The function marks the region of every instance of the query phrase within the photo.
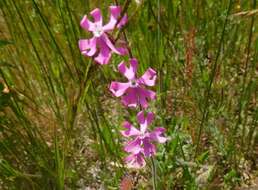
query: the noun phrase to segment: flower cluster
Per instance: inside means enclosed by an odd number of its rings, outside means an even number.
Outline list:
[[[125,62],[123,62],[118,65],[118,69],[120,73],[124,75],[128,80],[129,81],[124,83],[120,82],[112,82],[110,86],[110,91],[117,97],[123,96],[122,97],[122,102],[125,106],[132,107],[137,107],[137,105],[139,105],[143,108],[147,108],[148,106],[148,100],[153,100],[156,96],[155,92],[151,90],[146,89],[145,86],[154,86],[155,84],[156,77],[156,73],[153,69],[149,68],[140,78],[137,78],[136,74],[137,70],[138,62],[135,58],[131,58],[133,59],[130,59],[130,68],[126,67],[126,66]]]
[[[139,124],[139,128],[134,127],[130,122],[126,121],[123,124],[124,130],[120,132],[124,137],[129,138],[128,142],[124,145],[124,151],[130,154],[124,159],[128,167],[141,168],[145,166],[145,157],[150,157],[156,154],[156,149],[154,143],[165,143],[167,139],[163,136],[165,129],[161,127],[156,127],[153,131],[147,130],[154,118],[154,114],[151,112],[146,112],[145,109],[149,106],[148,102],[154,100],[156,97],[156,93],[146,87],[151,87],[155,86],[156,78],[157,78],[156,71],[149,67],[144,74],[140,78],[137,75],[138,62],[136,58],[130,58],[128,67],[126,62],[122,61],[118,66],[118,71],[129,81],[125,82],[112,81],[110,86],[110,90],[114,96],[121,97],[121,101],[124,106],[132,108],[138,108],[141,110],[137,115],[137,120]],[[121,46],[119,47],[113,39],[110,32],[116,29],[121,29],[127,22],[127,15],[121,15],[121,8],[118,6],[110,6],[110,21],[105,25],[103,25],[103,18],[100,9],[96,8],[90,14],[95,21],[91,23],[86,14],[81,21],[81,27],[87,31],[92,33],[93,37],[89,39],[83,39],[79,40],[79,47],[82,54],[89,57],[92,57],[96,63],[103,65],[109,63],[112,53],[115,53],[122,56],[128,54],[128,49]]]
[[[119,17],[121,12],[121,8],[118,6],[111,6],[109,7],[110,11],[110,18],[109,22],[105,25],[103,25],[103,20],[102,15],[100,9],[96,8],[90,13],[93,18],[94,18],[94,22],[92,22],[88,19],[87,15],[84,16],[80,23],[81,27],[87,31],[92,32],[93,36],[91,39],[83,39],[79,40],[79,47],[83,55],[91,57],[94,57],[94,60],[98,63],[102,65],[104,64],[108,64],[109,61],[111,57],[112,52],[113,52],[120,55],[125,55],[126,53],[126,49],[122,47],[115,47],[114,43],[113,43],[111,38],[110,38],[108,33],[116,28],[120,28],[124,25],[125,25],[127,21],[127,17],[126,15],[118,22]]]
[[[147,129],[148,127],[152,122],[154,118],[154,114],[151,112],[147,113],[146,118],[144,115],[144,111],[142,111],[137,114],[137,118],[138,122],[140,125],[140,129],[135,128],[132,124],[126,121],[123,123],[123,127],[127,129],[126,130],[121,132],[124,137],[130,137],[133,139],[127,143],[123,149],[127,152],[131,154],[125,159],[128,164],[129,167],[139,168],[145,165],[145,162],[143,156],[148,157],[149,157],[153,156],[156,152],[156,148],[153,143],[153,142],[164,143],[166,142],[166,138],[161,135],[164,133],[165,129],[160,127],[155,128],[151,133]]]

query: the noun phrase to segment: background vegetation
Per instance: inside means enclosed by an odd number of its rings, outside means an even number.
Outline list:
[[[151,171],[149,167],[139,171],[125,169],[122,161],[124,154],[121,147],[123,140],[119,135],[120,125],[126,114],[117,99],[113,98],[108,89],[109,82],[122,76],[113,71],[121,60],[117,55],[108,66],[100,67],[81,55],[78,48],[78,39],[86,37],[87,33],[80,28],[79,23],[83,15],[88,13],[95,7],[101,8],[104,15],[108,15],[108,6],[115,3],[111,0],[54,0],[0,0],[0,27],[0,174],[0,189],[86,189],[118,189],[123,178],[124,183],[133,184],[136,189],[151,189]],[[156,160],[159,189],[234,189],[246,186],[257,188],[258,126],[257,86],[258,72],[258,39],[257,4],[256,0],[147,0],[143,1],[130,1],[128,10],[129,22],[125,29],[132,48],[133,55],[139,59],[141,73],[149,66],[158,70],[157,101],[150,106],[157,116],[155,124],[166,128],[170,141],[164,146],[160,146]],[[126,0],[119,0],[123,6]]]

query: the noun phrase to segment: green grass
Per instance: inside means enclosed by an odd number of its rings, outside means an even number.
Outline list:
[[[82,56],[78,48],[78,40],[88,36],[79,26],[81,17],[97,6],[107,15],[107,7],[116,2],[110,0],[80,1],[59,0],[53,1],[25,0],[0,0],[0,26],[0,189],[83,189],[87,187],[95,187],[99,189],[101,185],[106,189],[118,189],[122,178],[127,175],[136,177],[136,189],[152,189],[150,161],[145,169],[138,171],[127,170],[123,165],[124,153],[122,149],[123,141],[119,134],[122,121],[127,118],[133,120],[134,112],[125,110],[107,89],[111,81],[122,77],[114,70],[122,58],[113,54],[111,64],[101,67],[95,64],[88,58]],[[131,0],[128,7],[129,23],[125,30],[132,49],[132,54],[140,61],[140,73],[150,66],[158,71],[158,82],[155,88],[158,94],[157,101],[151,104],[150,109],[157,114],[155,125],[167,128],[166,135],[171,139],[165,146],[161,145],[155,160],[157,168],[157,189],[228,189],[247,184],[257,177],[258,138],[257,133],[258,120],[257,97],[258,29],[256,0],[223,0],[219,1],[205,0],[146,0],[139,6]],[[121,0],[121,6],[126,2]]]

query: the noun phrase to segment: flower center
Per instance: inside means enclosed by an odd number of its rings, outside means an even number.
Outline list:
[[[137,81],[133,79],[134,80],[129,81],[131,82],[130,86],[133,88],[138,86],[138,85]]]
[[[102,26],[97,24],[95,24],[95,27],[93,33],[95,37],[100,37],[103,33],[104,32]]]

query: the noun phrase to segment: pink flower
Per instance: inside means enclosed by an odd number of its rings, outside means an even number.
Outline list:
[[[147,128],[152,122],[154,118],[154,114],[150,112],[149,113],[148,112],[146,118],[144,115],[144,111],[142,111],[137,114],[137,118],[138,122],[140,125],[140,130],[136,128],[131,124],[127,121],[123,123],[123,127],[127,129],[121,132],[124,137],[126,137],[133,138],[124,146],[124,150],[130,154],[125,160],[128,165],[138,167],[142,166],[142,167],[146,164],[143,160],[142,156],[149,157],[153,156],[156,152],[156,148],[153,142],[164,143],[165,143],[167,139],[161,135],[165,132],[165,128],[159,127],[155,128],[152,132],[147,132]]]
[[[144,159],[144,157],[142,153],[137,153],[139,154],[131,154],[125,158],[125,162],[127,163],[127,167],[130,168],[134,168],[138,169],[143,167],[147,164],[146,163]]]
[[[127,17],[126,15],[121,19],[119,23],[117,23],[121,12],[121,8],[118,6],[110,6],[110,18],[109,22],[105,25],[103,25],[103,21],[102,16],[100,9],[96,8],[90,13],[92,17],[93,17],[95,22],[91,22],[87,17],[86,14],[82,19],[80,24],[82,28],[93,33],[93,37],[90,39],[83,39],[79,40],[79,47],[81,51],[82,54],[86,56],[93,57],[96,62],[100,64],[108,64],[109,60],[110,60],[112,52],[119,54],[119,55],[123,55],[127,53],[125,49],[123,48],[116,48],[113,43],[110,39],[107,33],[107,32],[111,31],[115,29],[115,27],[120,28],[124,25],[125,25],[127,21]]]
[[[118,67],[119,72],[125,76],[128,80],[129,81],[124,83],[122,82],[112,82],[110,86],[110,91],[117,97],[123,96],[122,99],[122,103],[126,106],[131,107],[135,107],[140,104],[142,108],[147,108],[148,106],[148,100],[152,100],[156,98],[156,93],[151,90],[145,89],[145,86],[153,86],[155,85],[156,77],[156,71],[150,68],[139,78],[136,77],[137,68],[138,62],[135,58],[131,59],[130,60],[130,65],[129,69],[126,65],[125,62],[121,62]]]

